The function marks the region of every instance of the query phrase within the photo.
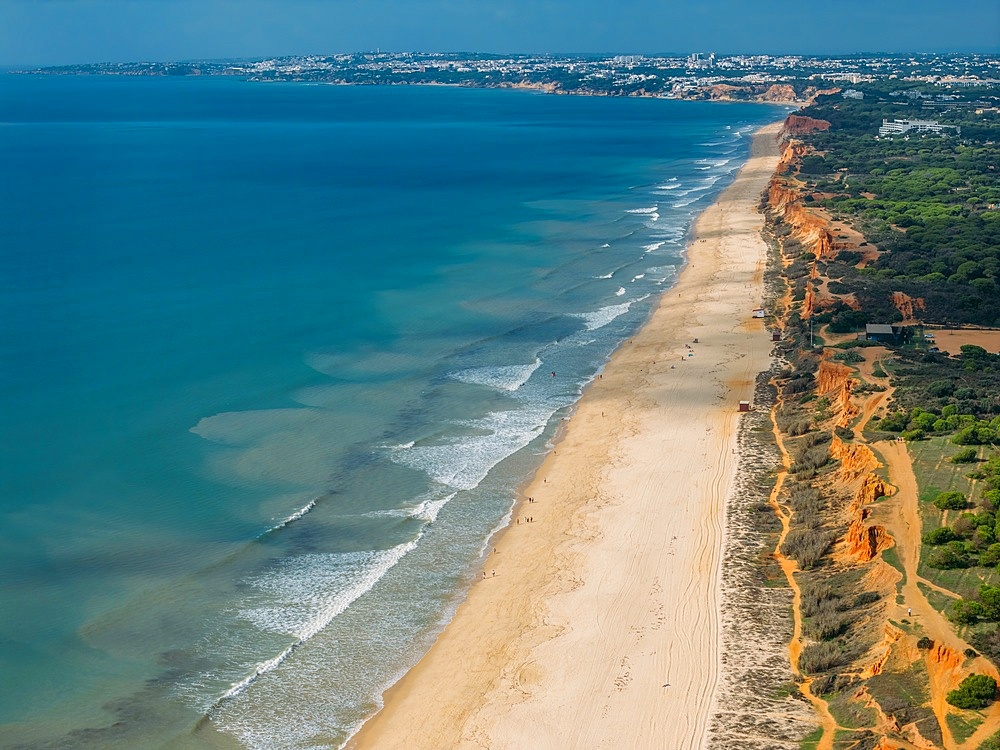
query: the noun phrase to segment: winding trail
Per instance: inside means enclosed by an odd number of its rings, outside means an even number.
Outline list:
[[[804,676],[799,666],[799,661],[803,647],[801,603],[801,590],[795,578],[795,574],[798,570],[797,562],[781,553],[782,546],[790,530],[792,515],[791,509],[784,506],[778,500],[791,464],[791,459],[784,443],[782,434],[777,425],[776,415],[780,402],[780,398],[771,409],[771,416],[773,433],[781,455],[782,463],[769,499],[770,504],[782,524],[782,530],[772,556],[779,563],[793,593],[793,632],[789,645],[789,661],[793,672],[801,681],[798,689],[813,706],[819,720],[822,733],[816,750],[833,750],[836,732],[841,729],[830,711],[828,703],[820,697],[813,694],[811,690],[812,678]]]
[[[922,531],[918,500],[918,486],[906,444],[899,441],[881,441],[870,445],[879,453],[888,470],[889,480],[896,488],[894,495],[888,499],[887,530],[896,542],[899,558],[904,570],[904,578],[900,585],[903,602],[898,605],[897,617],[908,619],[935,643],[935,648],[926,651],[925,660],[928,671],[932,707],[941,729],[945,750],[972,750],[988,737],[1000,730],[1000,705],[995,703],[985,710],[986,720],[966,742],[958,744],[952,734],[946,718],[950,709],[944,697],[968,671],[963,666],[963,652],[971,646],[955,633],[952,625],[941,612],[931,606],[918,584],[922,584],[953,597],[957,595],[918,576]],[[990,661],[980,655],[969,666],[973,672],[987,674],[1000,681],[1000,674]],[[911,609],[913,614],[907,615],[907,609]]]

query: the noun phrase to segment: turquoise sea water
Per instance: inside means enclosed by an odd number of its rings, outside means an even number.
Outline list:
[[[238,81],[8,76],[0,78],[0,639],[0,745],[7,747],[203,747],[302,748],[339,745],[376,706],[379,695],[426,648],[471,579],[491,533],[504,523],[519,485],[538,463],[556,427],[616,345],[640,324],[679,268],[689,224],[747,157],[749,132],[779,116],[774,107],[558,96],[442,88],[351,88]]]

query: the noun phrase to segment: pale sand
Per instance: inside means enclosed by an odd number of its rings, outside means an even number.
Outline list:
[[[780,122],[756,133],[752,157],[733,183],[698,220],[686,267],[645,327],[615,353],[602,375],[586,392],[561,439],[525,490],[516,523],[496,541],[498,551],[483,562],[488,578],[477,582],[431,650],[386,696],[385,708],[365,725],[349,746],[360,748],[517,748],[692,748],[704,746],[720,669],[720,577],[727,499],[735,475],[738,401],[752,398],[755,376],[769,367],[772,343],[762,321],[750,315],[761,302],[766,250],[758,201],[777,163]]]

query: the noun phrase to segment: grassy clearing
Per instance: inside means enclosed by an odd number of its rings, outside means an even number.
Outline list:
[[[972,568],[945,570],[930,568],[921,563],[918,569],[918,574],[939,586],[953,592],[959,596],[968,597],[974,596],[978,592],[980,585],[985,584],[996,585],[1000,580],[1000,576],[994,568],[970,567]],[[952,600],[948,599],[949,606]],[[936,603],[932,602],[936,608]]]
[[[951,443],[947,437],[935,437],[927,440],[912,442],[909,447],[919,492],[921,523],[923,534],[954,523],[964,511],[941,511],[931,503],[941,492],[961,492],[973,504],[978,500],[979,484],[966,477],[978,464],[954,464],[949,459],[964,448]],[[926,579],[963,597],[973,597],[983,583],[994,585],[1000,580],[1000,574],[992,567],[977,567],[949,569],[932,568],[924,563],[934,547],[922,545],[918,574]],[[946,611],[952,602],[936,592],[928,592],[929,600],[934,607]],[[986,447],[979,447],[980,459],[990,450]],[[968,512],[976,512],[975,507],[970,507]]]
[[[977,499],[974,495],[973,482],[965,476],[975,468],[976,464],[953,464],[949,459],[964,447],[954,445],[945,437],[935,437],[927,440],[911,442],[908,447],[913,463],[913,469],[917,480],[921,501],[929,503],[942,491],[954,491],[963,492],[973,503]]]
[[[936,610],[946,612],[951,605],[955,600],[919,582],[918,587],[924,595],[930,605]],[[975,588],[978,590],[978,586]]]
[[[905,584],[905,571],[903,565],[900,561],[896,547],[893,547],[882,551],[881,556],[884,561],[898,571],[903,577],[903,581],[900,582]]]
[[[818,750],[819,742],[823,735],[823,729],[820,727],[807,735],[801,740],[800,745],[801,750]]]
[[[895,714],[903,707],[921,707],[929,702],[930,698],[926,668],[923,660],[917,660],[905,672],[884,672],[874,676],[867,682],[868,690],[888,714]]]
[[[1000,750],[1000,731],[990,737],[981,744],[978,750]]]
[[[845,728],[858,729],[868,728],[874,726],[877,720],[877,715],[874,710],[852,699],[849,693],[839,693],[831,696],[828,702],[829,708],[838,725]]]
[[[984,721],[984,716],[978,712],[964,711],[960,714],[949,713],[946,718],[950,730],[956,741],[963,742],[969,738]]]

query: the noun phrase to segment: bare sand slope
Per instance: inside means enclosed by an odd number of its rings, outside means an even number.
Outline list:
[[[720,670],[719,597],[727,496],[734,478],[738,400],[752,398],[755,375],[769,366],[770,336],[750,312],[760,303],[766,247],[760,237],[759,198],[778,161],[778,124],[762,129],[755,137],[752,157],[729,188],[698,220],[687,266],[646,326],[619,350],[583,398],[557,446],[525,489],[517,521],[496,540],[497,552],[484,561],[487,578],[476,583],[453,620],[424,659],[386,695],[386,706],[351,742],[351,748],[694,748],[703,746]]]

